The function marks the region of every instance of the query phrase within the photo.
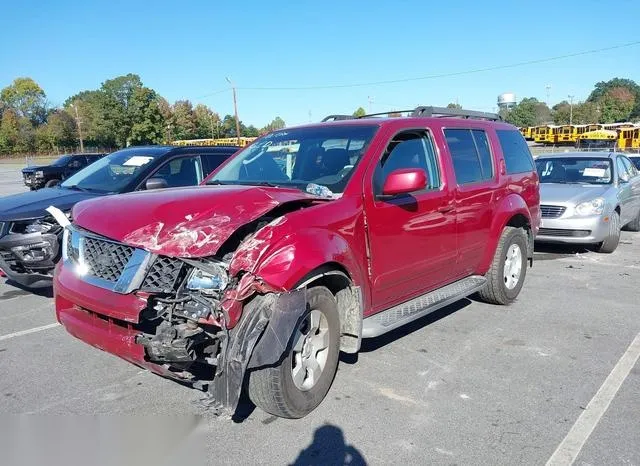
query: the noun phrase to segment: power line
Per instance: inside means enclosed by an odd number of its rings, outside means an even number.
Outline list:
[[[574,57],[592,54],[639,45],[640,41],[635,41],[628,43],[607,47],[583,51],[551,57],[508,64],[463,71],[438,74],[424,76],[364,83],[357,83],[330,85],[314,86],[284,87],[238,87],[239,90],[260,90],[264,91],[277,90],[314,90],[327,89],[350,88],[371,86],[400,83],[441,78],[458,76],[506,69],[561,60]],[[219,91],[211,95],[224,91]]]

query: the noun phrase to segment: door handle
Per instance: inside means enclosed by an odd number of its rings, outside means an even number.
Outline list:
[[[455,208],[454,207],[452,204],[449,204],[445,205],[438,207],[437,211],[441,213],[446,213],[451,211]]]

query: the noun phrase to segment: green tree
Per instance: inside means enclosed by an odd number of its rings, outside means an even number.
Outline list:
[[[118,147],[118,143],[115,129],[117,122],[112,120],[112,112],[108,111],[107,97],[101,90],[94,90],[92,91],[83,91],[67,99],[64,104],[64,107],[67,112],[75,117],[75,111],[77,110],[81,125],[84,141],[87,146],[108,147]]]
[[[569,124],[571,119],[571,113],[572,111],[571,104],[565,100],[557,104],[552,107],[552,119],[555,124],[560,125]]]
[[[142,83],[139,76],[134,74],[128,74],[105,81],[101,86],[100,90],[103,97],[101,103],[103,116],[109,124],[108,129],[112,133],[117,145],[120,147],[126,146],[129,140],[133,124],[132,111],[131,107],[134,90],[142,88]]]
[[[192,139],[196,138],[196,123],[192,105],[189,100],[179,100],[174,103],[172,110],[173,110],[172,129],[173,139],[176,140]]]
[[[462,106],[460,104],[456,103],[449,103],[447,106],[447,108],[452,109],[462,109]]]
[[[523,98],[519,103],[509,110],[505,112],[501,109],[501,113],[506,121],[517,126],[534,126],[544,124],[551,121],[551,112],[545,103],[539,101],[535,98]]]
[[[244,128],[242,131],[243,136],[248,137],[257,137],[260,135],[261,131],[253,125],[249,125],[249,126]]]
[[[158,96],[154,90],[144,87],[134,88],[130,101],[128,111],[133,122],[128,143],[132,145],[151,144],[162,143],[164,136],[164,123],[165,121],[159,106]]]
[[[18,117],[14,111],[10,109],[4,111],[2,119],[0,123],[0,153],[12,153],[17,144],[19,136],[18,121]]]
[[[195,138],[217,138],[220,124],[220,118],[218,114],[214,112],[207,106],[203,104],[198,104],[193,110],[193,114],[195,125]]]
[[[362,117],[366,115],[367,114],[366,110],[362,107],[358,107],[353,113],[353,116],[356,117]]]
[[[32,124],[40,124],[44,122],[46,118],[46,97],[45,93],[42,89],[33,79],[26,77],[19,77],[14,80],[12,84],[6,87],[0,91],[0,99],[3,107],[13,110],[18,117],[23,117],[29,119]]]
[[[286,127],[286,124],[283,119],[278,116],[268,124],[261,130],[263,133],[272,131],[284,128]]]
[[[608,81],[602,81],[595,84],[594,89],[588,97],[587,102],[596,102],[603,98],[607,92],[615,88],[627,88],[633,95],[637,101],[640,97],[640,86],[634,81],[630,79],[616,77]]]
[[[76,144],[77,129],[74,118],[67,112],[63,110],[56,110],[49,115],[46,124],[39,127],[38,129],[43,128],[48,136],[49,146],[46,150],[53,149],[57,151],[74,148]],[[36,139],[38,135],[38,131],[36,131]]]
[[[599,112],[598,107],[595,103],[591,102],[585,102],[574,105],[573,110],[573,124],[591,124],[599,121]]]
[[[634,108],[636,99],[632,91],[625,87],[615,87],[610,89],[596,102],[600,108],[600,123],[610,123],[624,121],[629,119]]]

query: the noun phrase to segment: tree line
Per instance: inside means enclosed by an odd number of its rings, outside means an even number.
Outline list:
[[[51,106],[43,89],[30,77],[19,77],[0,91],[0,154],[73,151],[79,147],[81,138],[85,148],[115,149],[132,145],[165,143],[182,139],[219,138],[237,137],[235,119],[232,115],[221,116],[204,104],[193,105],[189,100],[179,100],[171,104],[154,90],[144,85],[138,75],[129,74],[106,80],[98,89],[83,91],[70,97],[59,107]],[[279,116],[261,129],[240,122],[241,136],[254,137],[268,131],[285,127],[285,123]]]
[[[538,100],[534,97],[524,98],[515,106],[509,109],[502,109],[500,113],[506,121],[520,127],[527,126],[535,126],[553,123],[557,125],[569,124],[614,123],[640,120],[640,85],[631,79],[616,78],[596,83],[593,90],[585,101],[574,103],[564,100],[549,108],[547,104]]]

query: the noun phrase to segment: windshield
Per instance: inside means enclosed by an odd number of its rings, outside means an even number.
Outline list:
[[[536,160],[536,167],[541,183],[552,183],[569,184],[573,183],[586,184],[608,184],[612,183],[612,177],[611,160],[599,158],[540,158]]]
[[[70,155],[66,155],[61,157],[54,161],[51,165],[60,167],[67,166],[67,164],[71,161],[72,157]]]
[[[277,131],[257,140],[250,146],[235,156],[206,183],[209,184],[228,184],[271,185],[298,188],[314,194],[332,197],[342,193],[355,168],[363,155],[378,127],[371,125],[329,125],[321,127],[301,128]]]
[[[151,161],[167,152],[170,148],[141,148],[137,149],[126,149],[115,152],[98,160],[75,174],[60,185],[65,188],[84,190],[102,193],[109,193],[120,192],[140,174]]]

